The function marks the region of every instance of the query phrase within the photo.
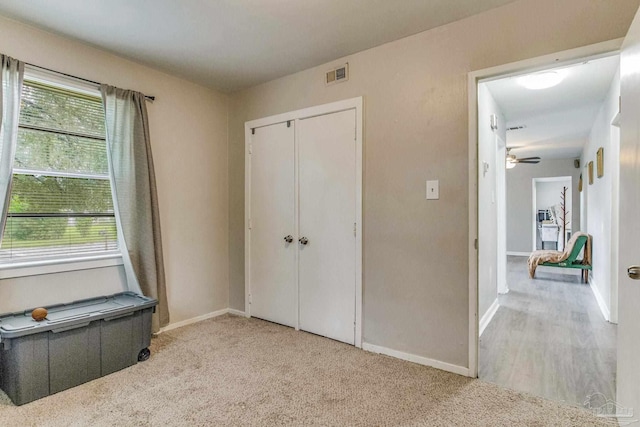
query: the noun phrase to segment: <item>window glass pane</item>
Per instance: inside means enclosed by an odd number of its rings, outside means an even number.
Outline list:
[[[59,177],[24,175],[15,174],[13,178],[9,210],[9,214],[61,214],[84,213],[114,213],[109,180]]]
[[[24,81],[21,103],[20,121],[21,125],[29,125],[47,129],[93,136],[98,137],[104,137],[105,133],[104,116],[103,108],[99,98],[93,98],[80,94],[49,87],[36,83]]]
[[[27,129],[21,129],[18,135],[14,168],[47,171],[52,171],[72,173],[83,173],[98,174],[108,176],[108,167],[105,141],[31,130]]]
[[[9,217],[5,228],[5,232],[0,249],[0,262],[15,262],[64,256],[66,258],[100,252],[117,250],[116,226],[114,217],[89,217],[33,218],[23,217],[13,218]]]
[[[0,244],[0,264],[61,258],[66,259],[82,256],[118,252],[115,216],[109,179],[102,103],[99,98],[26,80],[23,86],[21,109],[10,201],[3,238]]]

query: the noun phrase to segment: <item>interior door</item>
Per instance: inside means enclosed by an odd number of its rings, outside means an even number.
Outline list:
[[[299,295],[300,329],[351,344],[355,343],[356,241],[355,235],[356,211],[356,114],[354,109],[300,120],[298,124],[299,174]]]
[[[623,407],[633,409],[635,421],[640,418],[640,309],[640,281],[631,279],[627,271],[629,267],[640,265],[640,90],[640,14],[637,13],[623,44],[621,55],[621,98],[620,123],[621,131],[620,154],[620,190],[619,283],[618,367],[617,376],[617,403]]]
[[[251,157],[250,238],[250,312],[251,316],[293,327],[296,326],[297,311],[296,298],[296,258],[294,186],[294,124],[285,122],[255,129],[251,139],[250,153]]]

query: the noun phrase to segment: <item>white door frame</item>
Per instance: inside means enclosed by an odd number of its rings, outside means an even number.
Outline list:
[[[506,154],[506,142],[495,131],[496,157],[496,209],[497,217],[497,266],[496,270],[497,286],[497,294],[505,294],[509,292],[507,280],[507,254],[506,245],[507,239],[506,210],[506,166],[505,162]]]
[[[468,127],[469,137],[468,148],[469,156],[468,160],[469,180],[469,239],[468,246],[469,268],[469,362],[469,376],[475,378],[478,374],[478,332],[479,328],[478,309],[478,255],[481,242],[477,242],[478,229],[478,83],[519,74],[538,71],[553,67],[578,63],[587,58],[592,59],[609,56],[619,53],[623,38],[617,39],[582,47],[489,68],[468,73]]]
[[[537,217],[537,189],[536,180],[534,177],[532,180],[532,215],[531,219],[532,229],[532,252],[537,250],[537,231],[536,227]]]
[[[363,326],[362,317],[362,228],[363,176],[363,97],[359,97],[311,107],[254,120],[245,123],[245,262],[245,315],[251,318],[250,258],[251,231],[249,227],[251,215],[251,157],[249,147],[251,141],[252,129],[285,122],[292,121],[296,124],[301,119],[355,109],[356,117],[356,221],[356,253],[355,268],[356,274],[355,293],[355,346],[362,349],[362,330]],[[295,205],[298,206],[299,195],[296,184],[295,197]],[[296,159],[297,157],[297,137],[298,127],[295,125],[296,141]],[[297,239],[299,232],[296,218],[295,230]],[[299,330],[299,312],[296,321],[296,330]],[[296,304],[299,305],[298,296],[296,294]],[[296,293],[300,285],[296,283]]]
[[[573,180],[572,176],[558,176],[556,177],[540,177],[532,178],[532,218],[531,218],[533,234],[532,236],[533,240],[532,247],[532,251],[537,250],[537,212],[538,214],[537,205],[537,184],[545,182],[555,182],[570,181],[570,189],[573,190]],[[570,206],[572,206],[574,194],[572,190],[572,198]],[[573,228],[573,222],[571,219],[571,224]]]

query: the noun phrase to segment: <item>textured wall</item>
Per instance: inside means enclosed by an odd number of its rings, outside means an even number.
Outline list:
[[[236,309],[244,309],[243,241],[244,237],[244,140],[243,125],[245,121],[306,107],[362,95],[365,101],[364,186],[364,341],[461,366],[468,365],[468,233],[468,117],[467,72],[620,37],[624,35],[638,6],[638,0],[521,0],[454,23],[390,43],[234,94],[230,99],[229,129],[230,305]],[[350,81],[325,88],[322,74],[332,66],[346,62],[350,65]],[[440,179],[440,201],[425,201],[425,179]]]
[[[209,89],[137,64],[89,46],[0,17],[0,52],[31,63],[93,80],[140,91],[156,97],[156,101],[148,104],[151,138],[157,181],[171,321],[176,322],[228,307],[228,216],[227,123],[228,101],[226,96]],[[120,272],[115,268],[110,274],[100,271],[86,271],[0,281],[0,312],[94,296],[110,290],[121,290]]]

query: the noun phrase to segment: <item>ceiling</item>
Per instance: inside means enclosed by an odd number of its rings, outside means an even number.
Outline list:
[[[608,92],[619,65],[619,56],[615,55],[561,68],[567,76],[555,87],[539,90],[530,90],[517,83],[518,75],[485,83],[505,116],[507,128],[524,125],[525,129],[507,131],[507,146],[512,148],[512,153],[519,157],[538,156],[544,158],[578,158],[587,140],[590,130]]]
[[[239,90],[385,43],[458,20],[513,1],[504,0],[236,0],[4,0],[0,2],[0,14],[59,34],[77,39],[145,64],[225,92]]]

